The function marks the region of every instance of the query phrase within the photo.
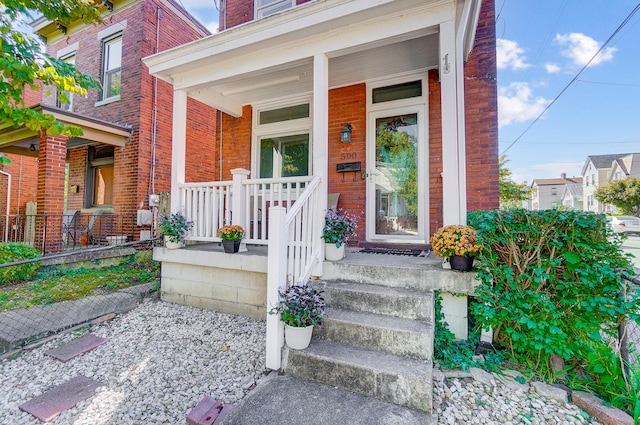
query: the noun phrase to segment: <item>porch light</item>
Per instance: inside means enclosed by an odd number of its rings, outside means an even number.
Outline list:
[[[350,143],[351,141],[352,125],[351,125],[346,122],[345,122],[342,129],[340,133],[340,139],[342,143]]]
[[[31,144],[29,148],[30,151],[35,151],[36,149],[35,144]]]

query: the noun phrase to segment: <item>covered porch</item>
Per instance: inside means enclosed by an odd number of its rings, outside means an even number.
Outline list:
[[[174,85],[171,211],[182,212],[196,224],[186,240],[204,243],[217,242],[216,231],[225,224],[239,224],[248,231],[245,242],[267,256],[245,260],[253,251],[233,257],[215,252],[208,256],[192,246],[173,252],[158,248],[155,258],[166,263],[184,264],[184,270],[200,273],[188,265],[263,274],[261,301],[254,311],[261,315],[278,300],[277,290],[280,286],[328,276],[321,235],[329,193],[342,193],[342,206],[361,216],[361,242],[374,241],[392,243],[426,244],[437,226],[465,223],[467,203],[465,153],[464,62],[473,45],[481,1],[404,0],[400,1],[334,0],[306,3],[285,12],[261,19],[144,59],[151,74]],[[381,198],[379,159],[375,149],[377,134],[376,122],[399,116],[400,126],[414,126],[415,211],[411,231],[391,237],[378,229],[375,217],[392,214]],[[219,182],[186,182],[187,98],[195,99],[219,110]],[[279,369],[282,326],[277,317],[268,316],[267,342],[268,367]],[[302,161],[287,163],[284,145],[293,140],[309,156],[307,165]],[[338,135],[347,123],[354,129],[348,145]],[[202,278],[210,282],[224,276],[211,274]],[[277,145],[267,156],[267,141]],[[410,117],[412,124],[404,124],[403,117]]]

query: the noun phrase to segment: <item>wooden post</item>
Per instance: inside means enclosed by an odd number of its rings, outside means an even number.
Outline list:
[[[279,300],[278,293],[278,287],[284,287],[286,283],[286,272],[287,250],[286,242],[288,238],[286,226],[286,211],[285,207],[275,206],[269,208],[269,230],[268,253],[267,288],[267,324],[266,347],[266,367],[273,370],[278,370],[281,366],[281,352],[284,342],[284,325],[279,316],[268,314],[269,310],[278,304]]]

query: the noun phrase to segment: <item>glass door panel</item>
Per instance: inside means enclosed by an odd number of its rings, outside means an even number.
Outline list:
[[[419,221],[418,162],[418,113],[400,115],[375,118],[375,170],[372,183],[375,188],[375,202],[369,204],[375,207],[375,236],[387,239],[412,239],[418,237],[419,233],[418,225]]]

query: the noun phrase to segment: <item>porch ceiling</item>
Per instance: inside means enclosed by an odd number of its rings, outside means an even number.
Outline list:
[[[55,119],[67,125],[72,125],[81,128],[84,136],[71,138],[67,142],[67,148],[88,144],[101,143],[123,147],[131,134],[131,129],[101,120],[84,116],[57,108],[44,105],[37,105],[33,107],[43,113],[53,115]],[[37,157],[40,143],[38,132],[22,126],[17,128],[8,122],[1,122],[0,127],[0,152]]]
[[[242,112],[242,105],[256,103],[292,95],[312,92],[314,55],[325,54],[329,57],[329,87],[333,88],[438,67],[439,35],[439,23],[456,20],[456,3],[452,0],[350,0],[326,0],[321,2],[309,2],[283,13],[236,27],[215,35],[144,59],[152,75],[174,84],[174,89],[186,91],[189,96],[232,115],[239,116]]]

